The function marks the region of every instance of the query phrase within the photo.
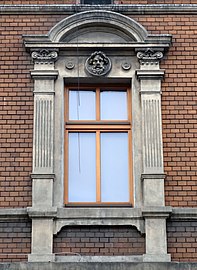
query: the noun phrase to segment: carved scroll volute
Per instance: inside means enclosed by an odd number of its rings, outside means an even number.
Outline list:
[[[56,50],[42,49],[40,50],[35,50],[31,52],[31,56],[34,63],[37,64],[52,64],[57,60],[58,56],[58,51]]]
[[[153,66],[158,65],[159,67],[159,62],[161,61],[164,55],[162,51],[149,48],[148,49],[139,51],[137,53],[137,57],[142,67],[144,65],[149,65]]]

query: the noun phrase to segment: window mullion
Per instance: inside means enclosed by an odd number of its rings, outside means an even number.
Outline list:
[[[131,104],[131,89],[127,89],[127,101],[128,115],[128,120],[131,124],[132,119]]]
[[[97,203],[101,203],[101,169],[100,152],[100,131],[96,131],[96,201]]]
[[[98,88],[96,88],[96,120],[99,121],[100,119],[100,89]]]

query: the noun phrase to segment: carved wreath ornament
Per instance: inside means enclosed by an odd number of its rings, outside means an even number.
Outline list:
[[[111,61],[103,52],[99,51],[94,51],[96,52],[92,53],[90,57],[86,60],[85,67],[88,72],[92,75],[97,76],[102,76],[107,74],[111,69]]]

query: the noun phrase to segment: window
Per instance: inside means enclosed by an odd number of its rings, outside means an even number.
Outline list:
[[[105,87],[85,87],[78,89],[75,87],[69,87],[65,89],[65,101],[66,99],[65,113],[65,204],[73,205],[92,204],[101,205],[116,204],[131,204],[132,200],[131,153],[131,104],[130,89],[126,87],[115,87],[107,86]]]
[[[111,0],[81,0],[82,5],[83,4],[94,5],[106,5],[111,4],[114,2]]]

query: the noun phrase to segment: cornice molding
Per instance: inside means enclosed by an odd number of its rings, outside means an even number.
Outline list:
[[[49,210],[53,210],[52,213],[48,210],[48,215],[46,213],[46,209],[39,211],[36,209],[38,211],[32,211],[32,208],[0,208],[0,222],[5,220],[20,219],[28,219],[30,215],[34,216],[39,217],[52,215],[53,219],[55,217],[60,220],[63,220],[66,214],[67,218],[71,220],[74,218],[74,220],[79,219],[88,219],[96,217],[101,219],[103,209],[104,208],[98,208],[96,213],[94,208],[89,209],[85,208],[85,212],[81,211],[80,212],[76,209],[57,208],[47,209]],[[117,217],[116,209],[106,209],[109,213],[108,219],[114,219],[118,218],[120,221],[122,217],[123,220],[132,218],[137,220],[142,218],[144,216],[153,217],[157,216],[161,216],[165,211],[168,217],[170,213],[169,220],[180,220],[178,221],[185,220],[183,221],[190,220],[197,220],[197,207],[193,208],[185,207],[173,207],[175,208],[167,207],[160,208],[156,207],[152,207],[150,208],[131,208],[123,209],[119,212],[119,216]],[[125,215],[125,210],[129,215],[129,217]],[[96,215],[99,213],[101,216]]]
[[[0,5],[0,14],[3,15],[26,14],[62,14],[69,15],[85,11],[98,9],[102,10],[118,12],[127,15],[139,15],[166,14],[189,14],[187,15],[197,14],[197,4],[152,4],[144,5],[146,4],[114,5],[109,5],[105,6],[97,5],[71,5],[59,4],[50,5],[44,4],[46,5]]]
[[[186,220],[188,219],[192,220],[192,219],[196,220],[197,218],[197,210],[196,206],[195,208],[188,208],[184,207],[182,208],[176,207],[178,208],[174,207],[176,208],[172,208],[172,214],[171,219],[184,220],[182,219]]]
[[[2,220],[19,219],[27,219],[28,217],[27,212],[27,208],[0,208],[0,221]]]

